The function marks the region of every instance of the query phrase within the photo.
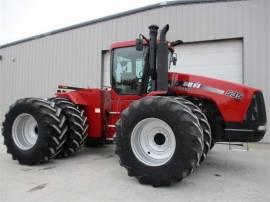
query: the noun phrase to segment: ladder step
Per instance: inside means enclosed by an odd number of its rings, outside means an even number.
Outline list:
[[[249,143],[247,142],[232,142],[234,143],[230,142],[219,142],[216,144],[221,144],[228,145],[228,149],[231,151],[249,151]]]
[[[231,143],[229,141],[229,150],[232,151],[249,151],[249,143],[247,142]]]

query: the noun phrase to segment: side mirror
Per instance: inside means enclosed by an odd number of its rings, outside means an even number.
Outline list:
[[[180,45],[184,43],[182,40],[178,40],[174,41],[170,43],[172,47],[175,46]]]
[[[177,54],[175,52],[172,57],[172,62],[174,66],[177,64]]]
[[[136,41],[136,50],[138,51],[142,51],[143,49],[143,39],[137,38]]]

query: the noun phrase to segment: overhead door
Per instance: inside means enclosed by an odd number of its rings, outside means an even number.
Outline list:
[[[170,71],[177,72],[187,73],[206,76],[221,79],[239,83],[243,83],[243,69],[242,54],[243,56],[242,40],[226,40],[222,41],[214,42],[190,43],[181,45],[176,47],[175,49],[178,58],[177,65],[171,67]]]

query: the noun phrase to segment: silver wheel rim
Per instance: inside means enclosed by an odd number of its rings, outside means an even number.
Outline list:
[[[160,166],[166,164],[172,157],[175,151],[176,147],[176,141],[175,136],[170,126],[164,121],[157,118],[146,118],[137,123],[132,132],[131,137],[131,144],[132,150],[136,158],[141,162],[146,165],[151,166]]]
[[[28,150],[32,148],[35,144],[37,142],[38,136],[38,126],[37,122],[33,116],[29,114],[25,113],[23,113],[16,117],[16,118],[14,121],[12,128],[12,137],[16,146],[23,150]]]

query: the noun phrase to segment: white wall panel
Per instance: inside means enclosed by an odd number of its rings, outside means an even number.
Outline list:
[[[140,31],[146,35],[148,32],[147,28],[150,24],[155,23],[162,27],[166,22],[171,25],[170,31],[168,35],[169,39],[181,39],[187,42],[218,40],[233,38],[243,38],[243,71],[244,83],[264,90],[269,115],[270,110],[269,59],[269,46],[270,42],[269,35],[269,15],[270,9],[268,0],[246,0],[241,1],[224,1],[213,3],[205,3],[177,5],[158,8],[116,18],[67,31],[45,36],[41,38],[29,41],[12,46],[0,49],[0,55],[4,56],[0,63],[0,89],[1,119],[8,106],[18,98],[31,96],[48,97],[52,96],[55,91],[57,85],[61,83],[78,86],[101,87],[101,54],[102,50],[109,50],[110,43],[130,39],[134,39]],[[270,134],[263,140],[270,142]],[[11,58],[16,58],[13,63]],[[270,131],[270,124],[268,128]]]
[[[103,76],[102,74],[103,78],[103,87],[111,87],[111,75],[110,71],[111,73],[110,62],[110,52],[108,51],[104,52],[103,53]]]

